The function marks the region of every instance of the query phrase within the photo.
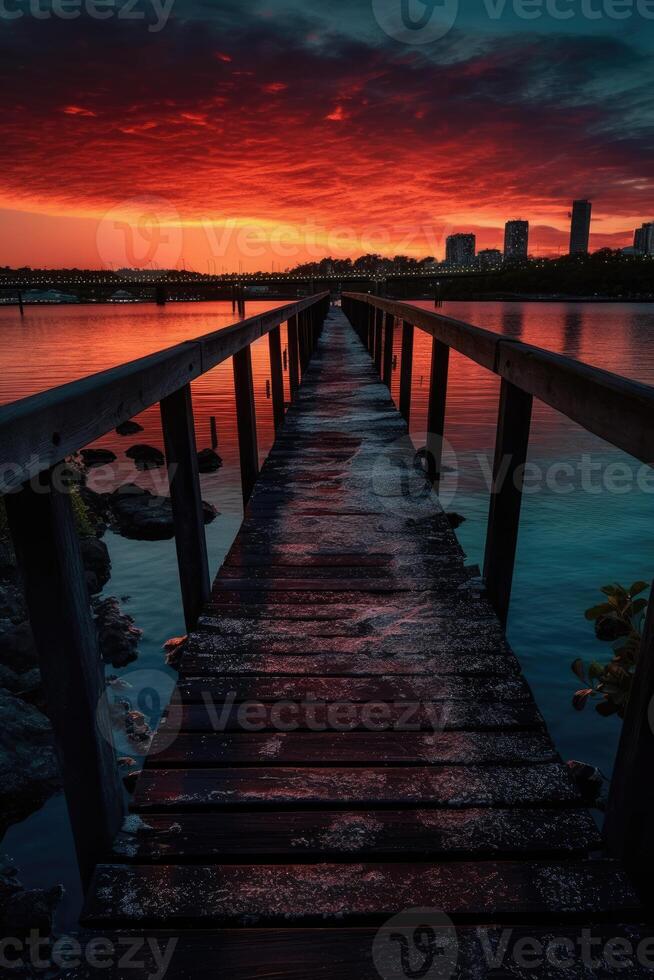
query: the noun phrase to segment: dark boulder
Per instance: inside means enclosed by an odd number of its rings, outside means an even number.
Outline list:
[[[109,450],[89,448],[81,450],[80,455],[82,459],[83,463],[86,468],[91,468],[103,466],[115,462],[117,458],[116,454]]]
[[[37,666],[38,658],[33,636],[29,623],[25,621],[17,625],[8,620],[2,620],[0,624],[0,663],[19,674],[23,673]]]
[[[0,729],[0,836],[5,832],[8,826],[35,811],[55,792],[60,788],[60,778],[53,743],[53,738],[49,720],[41,711],[5,690],[0,688],[0,715],[2,722]]]
[[[94,537],[85,537],[80,539],[80,547],[85,571],[88,590],[91,595],[98,594],[111,578],[111,562],[107,545],[101,540]]]
[[[465,523],[466,519],[465,517],[455,512],[449,512],[445,515],[451,527],[455,530],[464,523]]]
[[[39,932],[41,936],[51,936],[55,912],[63,895],[62,886],[56,886],[46,891],[25,889],[19,879],[15,867],[4,857],[0,862],[0,932],[4,935],[27,937],[33,930]],[[28,976],[37,975],[31,973],[21,974],[19,967],[18,976]],[[13,976],[13,969],[8,973]]]
[[[118,435],[125,436],[134,435],[143,431],[143,427],[138,423],[132,420],[129,420],[116,427],[116,432]]]
[[[109,597],[94,604],[95,621],[100,652],[103,660],[116,668],[123,668],[138,658],[138,644],[143,632],[135,626],[133,618],[121,611],[119,601],[114,597]]]
[[[0,583],[0,620],[7,619],[16,624],[20,623],[27,618],[27,613],[22,591],[16,583],[17,578],[15,566],[8,570],[12,576],[12,580],[5,580]]]
[[[138,540],[165,540],[174,537],[174,522],[171,502],[169,498],[154,495],[148,491],[133,484],[124,484],[110,495],[110,509],[113,516],[116,530],[125,537]],[[217,515],[216,508],[203,501],[204,520],[206,525],[214,520]]]
[[[197,453],[199,472],[204,474],[215,472],[221,468],[223,464],[222,458],[212,449],[206,448]]]
[[[158,448],[145,444],[137,444],[126,450],[126,456],[134,461],[138,469],[147,470],[162,467],[166,461],[164,455]]]

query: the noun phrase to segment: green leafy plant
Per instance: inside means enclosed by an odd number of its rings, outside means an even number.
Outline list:
[[[581,711],[591,699],[596,701],[596,711],[605,718],[614,715],[624,717],[641,645],[644,617],[649,601],[642,595],[650,588],[647,582],[637,581],[628,589],[616,584],[602,587],[601,591],[606,598],[604,602],[588,609],[585,614],[587,620],[594,623],[596,636],[599,640],[612,643],[613,657],[609,663],[592,662],[588,667],[580,657],[572,663],[572,671],[585,686],[574,694],[573,703],[575,709]]]

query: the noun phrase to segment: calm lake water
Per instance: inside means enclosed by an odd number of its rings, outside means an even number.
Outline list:
[[[509,634],[563,758],[583,759],[610,773],[619,727],[615,719],[603,720],[590,708],[578,715],[570,706],[576,683],[569,664],[579,655],[588,660],[607,657],[610,647],[597,642],[582,613],[597,600],[599,586],[615,580],[625,584],[654,575],[652,532],[654,482],[640,465],[549,409],[536,404],[530,452],[530,492],[525,495]],[[14,309],[0,309],[0,403],[5,403],[233,323],[230,303],[195,304],[50,307],[28,308],[22,322]],[[654,385],[654,306],[631,304],[446,303],[444,313]],[[499,385],[493,375],[454,353],[451,363],[447,423],[447,463],[455,469],[443,485],[447,506],[467,517],[457,532],[471,564],[482,564]],[[155,690],[164,705],[176,675],[165,666],[162,645],[170,637],[184,632],[173,542],[131,542],[107,532],[114,573],[104,594],[118,596],[143,632],[138,661],[119,674],[132,675],[135,689],[146,686]],[[211,571],[215,574],[239,526],[242,515],[231,361],[193,383],[198,448],[210,446],[210,417],[215,415],[224,465],[218,473],[201,477],[203,497],[217,506],[220,516],[207,529]],[[10,830],[1,846],[16,862],[24,882],[33,887],[64,883],[68,892],[58,921],[62,929],[73,926],[80,902],[64,802],[58,796],[32,817]],[[112,432],[97,443],[119,454],[117,465],[93,471],[91,486],[105,491],[129,480],[164,494],[163,471],[140,474],[123,453],[135,441],[163,446],[157,406],[139,416],[144,432],[124,440]],[[423,442],[432,340],[416,330],[411,428],[417,445]],[[267,338],[252,345],[260,452],[263,459],[273,439],[272,407],[266,388],[269,372]],[[400,329],[396,330],[393,393],[397,399],[400,362]],[[248,316],[278,304],[248,303]],[[119,752],[134,756],[133,746],[118,744]]]

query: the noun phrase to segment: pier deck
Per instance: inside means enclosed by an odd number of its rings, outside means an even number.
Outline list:
[[[331,311],[298,394],[256,484],[240,532],[213,586],[211,598],[184,652],[177,689],[136,789],[130,817],[116,840],[111,862],[99,865],[87,899],[83,923],[97,934],[120,930],[179,938],[169,977],[356,978],[442,975],[394,972],[403,925],[378,934],[379,927],[405,910],[421,908],[445,914],[455,929],[436,932],[459,951],[456,977],[524,976],[511,960],[500,974],[488,968],[478,927],[515,929],[515,937],[578,937],[584,927],[594,927],[596,936],[638,939],[643,912],[619,863],[593,856],[600,848],[598,831],[557,753],[492,607],[471,576],[447,518],[417,467],[407,428],[364,347],[340,310]],[[584,973],[580,967],[569,976],[611,976],[611,970]]]

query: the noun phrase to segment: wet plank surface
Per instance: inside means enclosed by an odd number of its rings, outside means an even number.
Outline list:
[[[140,777],[128,817],[108,863],[99,867],[84,912],[88,925],[212,930],[196,940],[198,961],[212,947],[229,977],[369,976],[374,932],[345,927],[382,923],[409,908],[428,907],[454,920],[460,956],[454,976],[517,976],[485,970],[468,925],[489,923],[565,929],[576,923],[640,922],[638,901],[620,867],[599,857],[599,834],[556,750],[492,609],[474,579],[443,510],[427,484],[403,421],[374,371],[371,359],[339,311],[332,312],[293,406],[264,466],[236,540],[215,582],[210,600],[183,653],[179,683]],[[203,976],[188,933],[169,976]],[[599,968],[570,976],[605,976]]]

